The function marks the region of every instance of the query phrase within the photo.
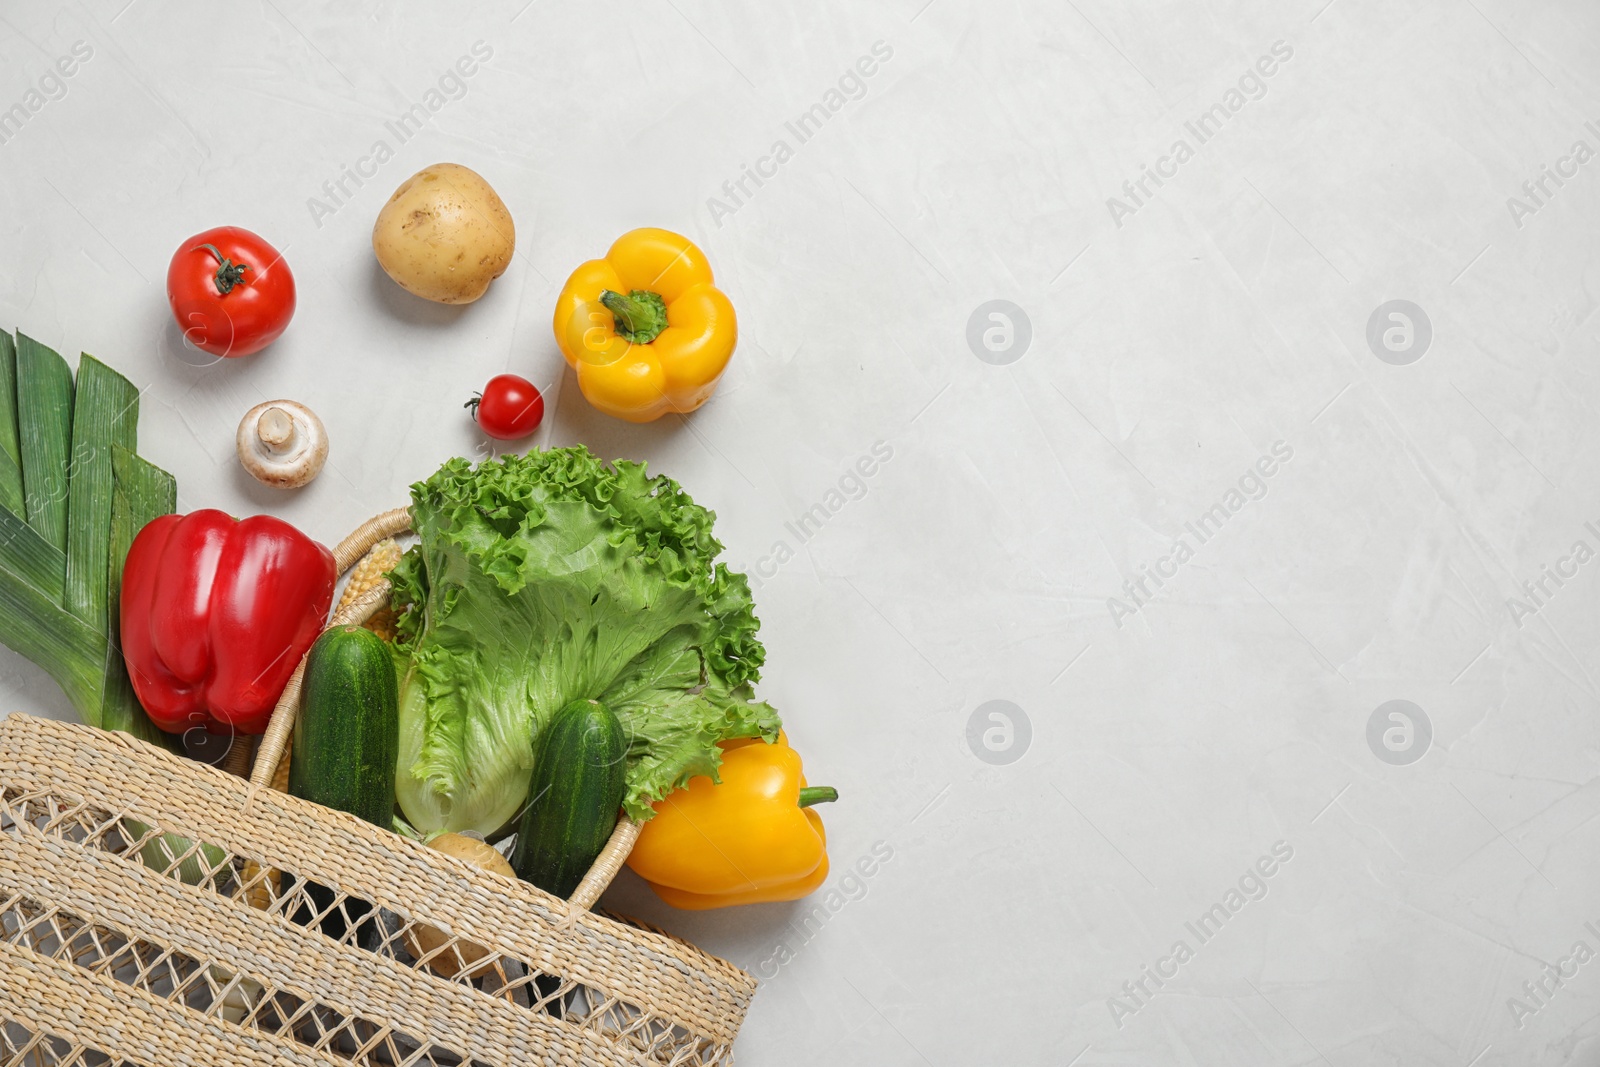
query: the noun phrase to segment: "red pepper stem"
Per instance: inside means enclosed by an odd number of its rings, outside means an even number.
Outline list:
[[[799,807],[804,808],[819,803],[837,801],[839,793],[835,787],[813,787],[809,786],[799,789]]]
[[[214,245],[206,243],[195,246],[208,250],[219,262],[219,266],[214,276],[214,282],[220,295],[227,295],[237,285],[243,281],[243,272],[252,268],[247,264],[241,263],[235,264]]]

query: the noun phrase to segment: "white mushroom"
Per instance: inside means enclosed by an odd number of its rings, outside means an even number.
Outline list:
[[[324,426],[314,413],[301,404],[286,400],[276,400],[259,404],[248,411],[239,425],[237,436],[238,455],[243,468],[261,483],[278,488],[295,488],[305,485],[318,475],[327,457],[328,445]]]

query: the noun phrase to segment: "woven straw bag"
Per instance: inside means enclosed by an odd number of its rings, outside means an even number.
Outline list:
[[[523,882],[492,874],[344,814],[269,788],[290,741],[303,661],[263,736],[250,781],[167,753],[125,735],[17,714],[0,722],[0,1063],[7,1065],[209,1067],[355,1064],[412,1067],[725,1065],[757,984],[750,975],[665,933],[589,910],[624,861],[639,828],[624,818],[578,890],[565,902]],[[338,569],[345,571],[382,538],[408,529],[408,513],[398,508],[364,524],[334,550]],[[331,625],[364,620],[384,601],[378,588],[337,614]]]

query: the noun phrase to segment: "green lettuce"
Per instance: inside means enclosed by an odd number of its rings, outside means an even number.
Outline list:
[[[506,456],[478,464],[455,458],[412,490],[412,523],[420,539],[391,574],[399,634],[401,744],[397,773],[398,803],[416,829],[498,833],[517,816],[526,799],[535,737],[554,712],[576,698],[600,699],[616,713],[629,736],[627,814],[648,819],[652,803],[697,775],[717,775],[721,739],[777,736],[779,716],[752,693],[764,656],[747,579],[714,560],[723,547],[711,534],[713,516],[666,476],[648,477],[642,463],[605,464],[581,446]]]

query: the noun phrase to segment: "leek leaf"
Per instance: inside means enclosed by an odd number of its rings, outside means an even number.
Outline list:
[[[135,696],[119,645],[119,605],[123,566],[135,535],[151,520],[176,510],[176,489],[174,477],[118,444],[111,447],[114,476],[110,522],[110,564],[107,578],[109,638],[104,667],[104,687],[99,726],[105,729],[119,730],[182,754],[181,738],[156,729]]]
[[[71,370],[56,352],[18,332],[16,356],[19,438],[28,523],[48,542],[64,552],[66,545],[68,464],[71,439],[73,383]]]
[[[110,554],[113,483],[112,446],[135,447],[139,393],[129,380],[85,353],[79,363],[72,423],[72,461],[68,483],[68,515],[64,607],[102,633],[107,631],[107,585]]]
[[[9,333],[0,333],[0,505],[18,515],[25,514],[23,484],[18,437],[16,402],[16,360],[14,340]]]

